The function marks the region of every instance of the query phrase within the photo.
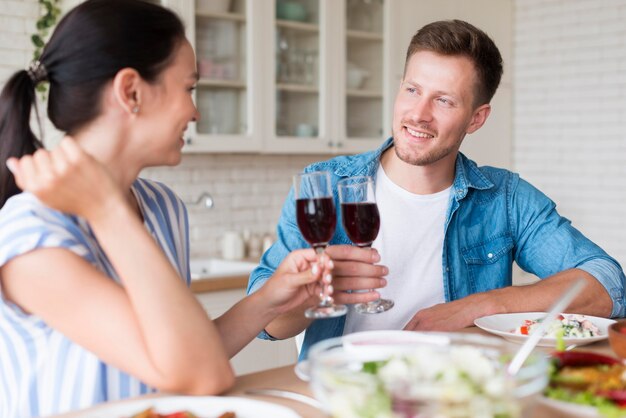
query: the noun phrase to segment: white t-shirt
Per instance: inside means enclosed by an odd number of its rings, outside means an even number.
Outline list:
[[[359,331],[402,329],[414,315],[420,310],[445,301],[443,285],[442,259],[445,219],[451,188],[429,195],[417,195],[409,192],[392,182],[386,175],[381,165],[378,166],[376,182],[376,199],[381,218],[380,231],[372,246],[377,249],[381,256],[381,263],[389,268],[388,282],[387,286],[378,290],[383,298],[394,300],[395,306],[386,312],[375,314],[359,314],[350,306],[343,335]]]

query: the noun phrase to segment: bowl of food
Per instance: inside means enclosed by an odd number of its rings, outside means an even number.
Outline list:
[[[542,403],[550,408],[569,415],[592,417],[621,417],[626,416],[626,367],[623,361],[616,358],[593,352],[572,350],[553,353],[551,358],[550,377],[549,385],[546,389]]]
[[[534,405],[548,382],[548,360],[542,355],[534,353],[517,375],[510,377],[505,368],[518,347],[500,339],[471,334],[437,333],[413,333],[410,339],[392,339],[369,342],[353,337],[340,337],[319,342],[312,347],[309,353],[311,377],[310,385],[314,394],[327,408],[326,412],[335,417],[356,417],[369,416],[381,418],[452,416],[457,417],[531,417]]]
[[[615,354],[621,358],[626,360],[626,322],[617,322],[609,326],[608,330],[609,340],[610,345]]]

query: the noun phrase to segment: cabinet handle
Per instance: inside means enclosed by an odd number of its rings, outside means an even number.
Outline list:
[[[341,142],[337,142],[336,146],[337,148],[341,148],[343,147],[343,143]]]
[[[185,144],[190,145],[191,145],[193,141],[192,137],[186,137],[185,140]]]
[[[328,142],[328,147],[331,148],[333,148],[334,147],[334,143],[331,141]]]

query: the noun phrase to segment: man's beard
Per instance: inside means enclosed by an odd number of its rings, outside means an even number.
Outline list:
[[[413,152],[408,144],[402,144],[404,147],[398,145],[395,134],[394,137],[394,150],[398,158],[405,163],[416,166],[426,166],[434,163],[444,158],[459,149],[456,144],[443,148],[435,148],[435,149],[417,154]]]

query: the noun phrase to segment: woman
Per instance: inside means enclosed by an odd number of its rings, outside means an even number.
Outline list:
[[[0,374],[0,417],[47,415],[158,390],[190,394],[215,394],[230,388],[234,379],[228,360],[279,314],[301,304],[317,290],[315,282],[322,274],[312,250],[293,252],[263,289],[238,303],[221,317],[212,322],[186,286],[189,282],[187,220],[184,204],[166,186],[136,177],[144,167],[177,164],[181,159],[182,136],[188,123],[200,117],[191,99],[197,77],[194,54],[178,18],[168,10],[139,0],[89,0],[73,10],[60,22],[38,62],[13,75],[0,95],[0,158],[14,174],[2,168],[0,190]],[[44,151],[28,125],[37,83],[46,80],[50,82],[48,113],[56,128],[69,134],[53,152]],[[331,261],[325,258],[323,271],[333,268]]]

